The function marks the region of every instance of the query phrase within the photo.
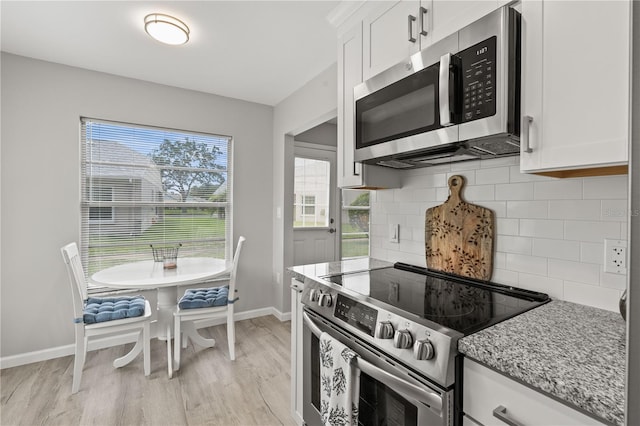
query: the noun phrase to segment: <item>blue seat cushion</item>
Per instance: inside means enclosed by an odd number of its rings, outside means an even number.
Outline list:
[[[227,285],[219,287],[198,289],[190,289],[186,291],[184,295],[180,300],[178,304],[180,309],[209,308],[209,307],[224,306],[228,304],[228,294],[229,290]]]
[[[85,324],[90,324],[141,316],[145,313],[145,299],[141,296],[128,297],[124,296],[122,297],[100,298],[89,298],[86,303],[83,315],[83,320]]]

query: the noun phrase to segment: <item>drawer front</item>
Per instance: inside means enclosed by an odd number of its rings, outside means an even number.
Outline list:
[[[472,419],[464,424],[474,425],[476,423],[486,426],[492,425],[505,426],[511,421],[515,424],[527,425],[574,425],[579,426],[604,424],[584,414],[475,362],[466,358],[464,362],[464,374],[463,397],[464,413]],[[507,417],[505,422],[494,415],[494,410],[499,407],[503,407],[502,415]]]

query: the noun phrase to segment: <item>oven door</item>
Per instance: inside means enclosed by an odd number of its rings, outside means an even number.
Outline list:
[[[322,426],[320,414],[320,378],[319,337],[322,332],[326,332],[353,350],[358,354],[357,365],[361,372],[360,379],[359,424],[364,426],[375,425],[403,426],[415,425],[453,425],[452,407],[453,403],[453,390],[446,391],[415,375],[381,353],[377,353],[356,337],[351,335],[315,313],[305,309],[303,316],[303,416],[305,424],[312,426]]]

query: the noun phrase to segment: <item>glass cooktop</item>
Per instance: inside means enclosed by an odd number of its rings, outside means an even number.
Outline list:
[[[367,296],[381,302],[467,335],[475,332],[550,301],[548,295],[494,283],[465,278],[429,270],[411,265],[396,263],[393,267],[327,277],[326,279],[347,289]]]

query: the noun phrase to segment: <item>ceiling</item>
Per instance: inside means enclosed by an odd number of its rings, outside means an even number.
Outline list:
[[[4,1],[0,3],[1,23],[1,49],[6,52],[82,68],[270,105],[277,104],[336,61],[336,30],[326,18],[339,1],[60,1]],[[147,36],[143,27],[144,16],[154,12],[169,14],[184,21],[191,30],[189,43],[181,46],[164,45]]]

